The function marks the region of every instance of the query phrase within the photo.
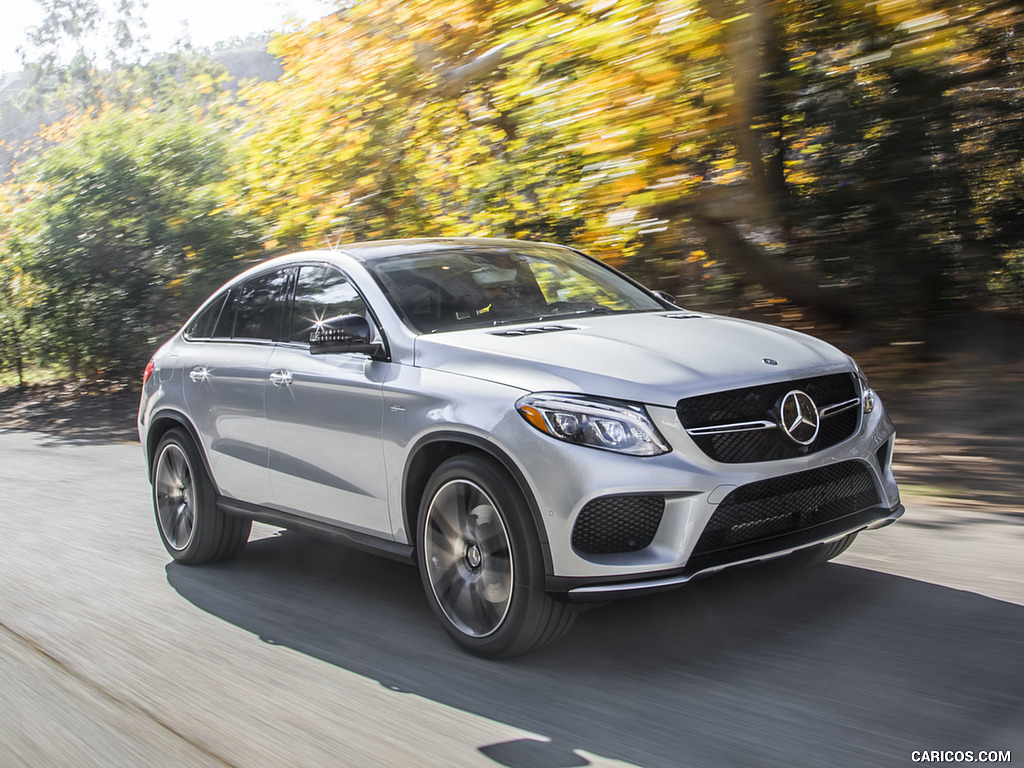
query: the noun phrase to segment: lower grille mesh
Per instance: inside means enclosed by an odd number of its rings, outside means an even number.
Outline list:
[[[845,517],[881,503],[867,465],[857,461],[849,461],[752,483],[732,491],[719,505],[706,526],[694,550],[694,556],[804,530]]]
[[[592,500],[585,505],[578,516],[572,533],[572,546],[578,552],[584,554],[609,554],[635,551],[650,546],[661,522],[665,505],[664,497],[658,496],[611,496]]]

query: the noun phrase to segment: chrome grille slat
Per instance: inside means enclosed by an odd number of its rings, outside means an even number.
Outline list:
[[[853,373],[841,373],[725,391],[681,399],[676,408],[681,424],[700,449],[711,458],[722,463],[747,463],[789,459],[820,451],[851,437],[858,427],[860,395],[859,386]],[[809,395],[818,407],[821,423],[819,433],[810,445],[801,445],[789,438],[779,426],[778,402],[788,391],[799,390]]]

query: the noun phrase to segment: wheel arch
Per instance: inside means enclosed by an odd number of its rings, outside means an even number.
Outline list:
[[[167,408],[156,412],[151,415],[146,435],[146,445],[147,473],[151,483],[153,478],[154,463],[156,451],[163,436],[170,430],[177,427],[184,428],[192,439],[202,460],[208,476],[217,490],[217,485],[207,456],[197,430],[188,417],[179,411]]]
[[[403,522],[408,537],[415,547],[420,500],[431,475],[444,461],[453,456],[465,453],[482,454],[497,462],[511,477],[525,499],[536,530],[544,561],[545,572],[550,574],[552,570],[550,548],[542,514],[526,477],[509,455],[493,443],[477,435],[453,431],[440,431],[420,438],[409,451],[402,482],[402,510]]]

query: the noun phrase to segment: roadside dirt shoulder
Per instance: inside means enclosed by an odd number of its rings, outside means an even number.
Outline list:
[[[58,435],[66,438],[124,442],[138,440],[136,419],[140,394],[123,382],[111,381],[71,382],[30,385],[20,389],[16,387],[0,390],[0,429],[19,429],[36,431]]]
[[[952,502],[961,506],[983,505],[1020,513],[1024,506],[1024,360],[983,361],[981,354],[961,353],[930,362],[880,365],[869,357],[862,366],[891,414],[897,429],[897,445],[893,467],[905,496],[926,497],[936,503]]]

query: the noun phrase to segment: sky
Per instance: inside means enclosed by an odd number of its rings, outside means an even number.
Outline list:
[[[308,20],[322,16],[338,3],[334,0],[147,0],[145,9],[140,14],[147,27],[147,48],[154,53],[172,49],[178,39],[187,38],[195,47],[211,47],[219,41],[284,27],[289,20]],[[35,0],[1,0],[3,8],[0,29],[0,73],[15,72],[21,70],[21,60],[16,49],[26,42],[25,30],[39,23],[41,12]],[[106,0],[106,5],[113,6],[112,0]]]

